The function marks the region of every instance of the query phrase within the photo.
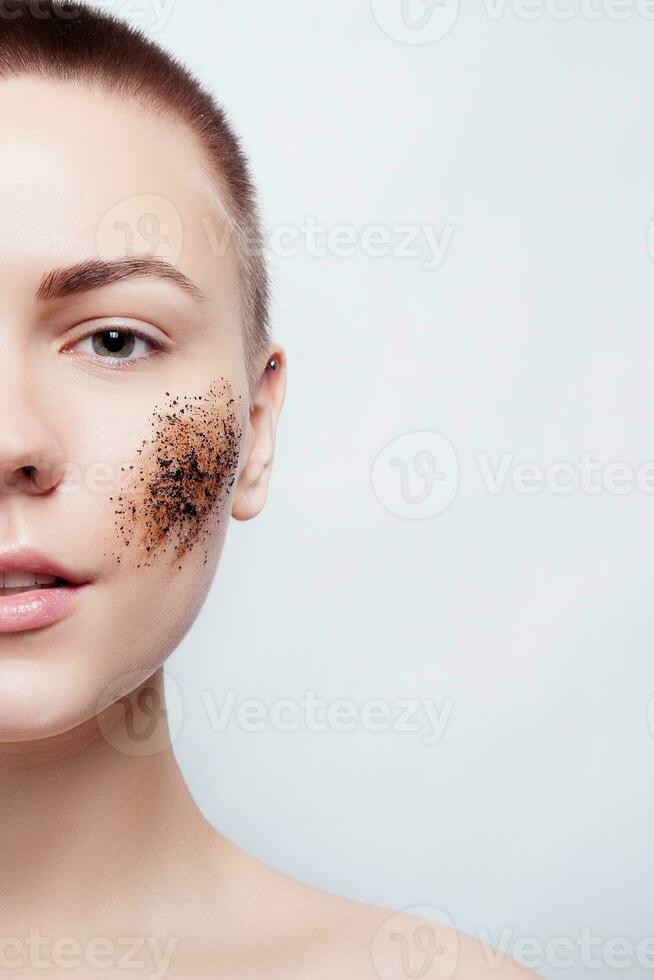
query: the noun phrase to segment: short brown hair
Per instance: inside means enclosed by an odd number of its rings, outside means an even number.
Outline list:
[[[227,211],[224,215],[233,233],[239,260],[245,357],[249,384],[253,385],[259,358],[269,339],[269,286],[256,196],[248,162],[223,109],[187,68],[134,27],[110,14],[89,8],[76,0],[3,0],[0,15],[0,77],[31,75],[67,81],[81,81],[97,85],[110,92],[135,98],[148,108],[170,112],[194,131],[207,153],[217,185],[227,190]]]

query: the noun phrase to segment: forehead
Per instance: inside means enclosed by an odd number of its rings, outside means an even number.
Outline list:
[[[5,268],[42,270],[43,266],[67,264],[94,256],[108,258],[124,255],[152,254],[172,260],[209,290],[215,279],[217,262],[233,264],[233,255],[225,237],[224,209],[215,181],[209,179],[209,163],[195,134],[184,124],[166,114],[157,114],[132,100],[79,84],[25,77],[0,80],[0,158],[3,164],[0,185],[0,264]],[[215,244],[218,240],[224,244],[218,255]]]

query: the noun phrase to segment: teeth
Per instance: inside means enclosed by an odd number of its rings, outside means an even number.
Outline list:
[[[57,580],[55,576],[38,573],[20,572],[5,572],[0,574],[0,586],[7,588],[14,588],[53,584]]]

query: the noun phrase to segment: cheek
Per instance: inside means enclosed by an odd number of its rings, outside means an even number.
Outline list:
[[[141,443],[134,462],[122,468],[125,476],[124,484],[117,496],[112,498],[116,536],[115,558],[119,562],[127,560],[139,567],[147,567],[165,554],[173,561],[179,560],[198,545],[203,549],[204,564],[208,562],[210,542],[218,526],[225,517],[226,506],[237,474],[242,434],[231,386],[225,379],[218,379],[201,395],[179,395],[166,392],[166,400],[153,411],[150,421],[152,434]]]

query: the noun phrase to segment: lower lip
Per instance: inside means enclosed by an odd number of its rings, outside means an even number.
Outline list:
[[[81,592],[85,589],[86,585],[68,585],[43,589],[35,589],[27,592],[4,596],[0,595],[0,633],[16,632],[42,628],[53,624],[64,618]]]

